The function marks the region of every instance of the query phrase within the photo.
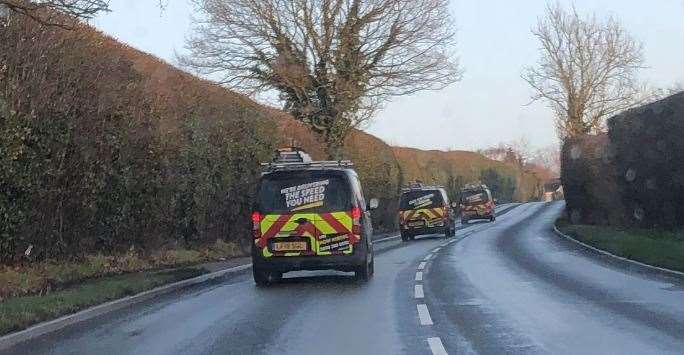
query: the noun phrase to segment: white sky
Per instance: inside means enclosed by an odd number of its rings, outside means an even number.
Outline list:
[[[538,55],[538,46],[529,30],[544,12],[545,0],[500,0],[478,1],[452,0],[451,7],[458,26],[458,50],[465,73],[463,80],[443,90],[426,92],[407,97],[394,98],[366,130],[391,144],[428,149],[466,149],[471,150],[493,146],[498,143],[524,138],[535,148],[557,143],[551,112],[541,102],[528,105],[531,90],[519,76],[524,66],[535,63]],[[643,43],[646,63],[649,67],[642,72],[643,79],[655,87],[669,87],[678,82],[684,82],[684,0],[656,0],[650,1],[628,0],[575,0],[575,6],[582,12],[617,16],[632,35]],[[187,0],[168,0],[168,7],[162,13],[157,6],[159,0],[111,0],[112,12],[100,16],[92,21],[95,26],[118,39],[144,51],[151,53],[174,64],[175,52],[182,53],[185,39],[191,31],[191,17],[193,9]]]

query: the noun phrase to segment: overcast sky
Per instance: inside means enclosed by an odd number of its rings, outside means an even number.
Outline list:
[[[452,0],[451,7],[458,26],[458,52],[465,72],[463,80],[441,91],[434,91],[393,99],[366,130],[391,144],[428,149],[479,149],[522,138],[527,139],[534,148],[557,143],[552,115],[542,102],[528,105],[531,91],[519,76],[523,67],[534,63],[538,57],[538,45],[529,31],[544,11],[545,2],[541,0],[508,0],[470,1]],[[684,0],[601,0],[574,0],[576,7],[582,12],[617,16],[633,36],[643,43],[647,68],[642,73],[642,79],[656,87],[669,87],[678,82],[684,82]],[[191,30],[191,18],[193,9],[188,0],[168,0],[168,7],[162,12],[157,6],[158,0],[111,0],[112,12],[104,14],[92,21],[95,26],[114,37],[139,49],[153,54],[174,64],[175,52],[184,53],[184,43]]]

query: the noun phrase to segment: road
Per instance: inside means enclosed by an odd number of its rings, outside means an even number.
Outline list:
[[[70,327],[9,350],[13,354],[435,354],[555,353],[560,354],[634,354],[683,353],[684,346],[684,281],[635,270],[630,270],[587,252],[553,234],[549,228],[563,207],[562,203],[532,203],[519,206],[502,215],[493,223],[474,223],[460,227],[456,238],[446,240],[436,236],[427,236],[406,244],[396,239],[376,244],[376,274],[369,283],[358,283],[349,274],[330,272],[300,272],[288,274],[282,283],[268,288],[255,288],[250,273],[239,273],[207,285],[192,288]]]

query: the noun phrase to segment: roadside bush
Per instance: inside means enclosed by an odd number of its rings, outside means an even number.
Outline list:
[[[622,224],[624,220],[624,210],[618,192],[613,161],[613,156],[609,148],[607,135],[587,135],[579,137],[567,139],[562,146],[561,157],[561,179],[564,191],[566,203],[566,210],[569,220],[575,223],[596,224],[600,225],[611,224]]]
[[[542,180],[533,173],[525,171],[516,165],[506,163],[489,159],[478,153],[463,151],[425,151],[417,149],[401,147],[394,147],[393,150],[401,168],[402,175],[405,182],[420,180],[427,184],[436,184],[444,186],[450,198],[455,200],[459,198],[460,191],[464,184],[482,182],[491,187],[495,198],[502,202],[509,202],[516,201],[525,202],[540,199]]]
[[[357,172],[364,188],[364,195],[368,201],[372,198],[378,198],[381,207],[371,212],[375,230],[380,232],[398,229],[398,214],[399,194],[403,179],[399,165],[391,147],[379,139],[360,131],[352,131],[346,140],[344,148],[344,157],[353,161]]]
[[[211,244],[218,239],[241,240],[248,232],[251,198],[260,162],[268,159],[277,141],[277,126],[255,103],[216,86],[192,77],[153,58],[124,46],[84,25],[71,31],[39,26],[15,14],[7,24],[0,29],[0,263],[66,258],[79,258],[92,253],[121,253],[132,247],[143,252],[156,250],[166,245]]]
[[[511,202],[515,200],[514,195],[516,188],[516,181],[515,177],[501,175],[497,170],[491,168],[482,171],[480,175],[480,181],[489,187],[493,197],[502,203],[505,202]]]
[[[684,139],[684,93],[680,93],[657,102],[634,109],[612,118],[608,122],[610,139],[615,158],[615,166],[620,195],[625,206],[629,212],[631,222],[641,227],[656,227],[673,228],[684,225]]]

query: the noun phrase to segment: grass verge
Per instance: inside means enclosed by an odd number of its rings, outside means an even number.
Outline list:
[[[0,302],[16,297],[35,295],[46,295],[75,285],[88,280],[117,275],[184,267],[223,260],[244,255],[243,251],[234,243],[227,243],[219,240],[213,244],[193,249],[168,249],[147,253],[132,249],[123,254],[115,255],[88,255],[76,260],[50,260],[26,262],[21,264],[9,266],[0,265]]]
[[[162,272],[149,272],[133,273],[107,277],[86,281],[77,285],[44,295],[36,295],[11,298],[0,303],[0,335],[24,329],[34,324],[76,312],[85,308],[148,290],[166,284],[194,277],[207,272],[201,268],[184,268]]]
[[[602,226],[569,224],[565,219],[556,220],[556,225],[561,232],[589,245],[616,255],[651,265],[684,272],[684,231],[675,232],[647,229],[636,229]]]

